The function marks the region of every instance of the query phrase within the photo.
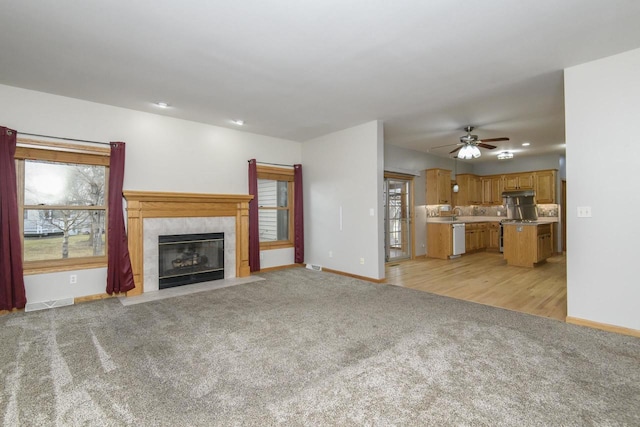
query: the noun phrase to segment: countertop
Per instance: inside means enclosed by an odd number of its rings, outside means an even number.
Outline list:
[[[503,216],[457,216],[456,220],[452,220],[451,217],[427,217],[427,223],[442,223],[451,224],[468,223],[491,222],[496,222],[498,223],[507,218]],[[533,222],[519,222],[518,225],[535,225],[559,222],[557,217],[539,217],[537,221]]]

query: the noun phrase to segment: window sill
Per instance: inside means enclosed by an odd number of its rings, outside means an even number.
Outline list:
[[[260,249],[261,251],[268,250],[283,249],[288,248],[293,248],[294,244],[289,241],[285,241],[287,242],[264,242],[260,243]]]
[[[50,266],[29,266],[28,263],[23,266],[23,273],[25,276],[30,275],[53,273],[59,272],[81,270],[88,269],[105,268],[107,267],[107,263],[103,261],[94,261],[92,262],[86,262],[74,264],[70,264]]]

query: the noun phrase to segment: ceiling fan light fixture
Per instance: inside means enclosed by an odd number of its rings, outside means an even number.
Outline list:
[[[481,155],[481,153],[478,147],[474,145],[474,146],[471,147],[471,153],[474,159],[475,158],[479,158]]]
[[[458,158],[465,159],[465,160],[473,158],[472,157],[471,151],[469,145],[464,145],[461,149],[458,154]]]
[[[513,153],[506,151],[499,153],[497,157],[500,160],[510,159],[513,158]]]

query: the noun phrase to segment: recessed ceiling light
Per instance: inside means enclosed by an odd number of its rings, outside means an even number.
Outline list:
[[[157,106],[157,107],[165,109],[169,107],[170,106],[169,104],[165,102],[159,101],[160,102],[156,102],[153,104]]]
[[[529,142],[526,142],[522,143],[522,146],[529,146],[532,144]]]
[[[244,125],[244,121],[242,120],[232,120],[232,124],[233,123],[239,126],[243,126]]]

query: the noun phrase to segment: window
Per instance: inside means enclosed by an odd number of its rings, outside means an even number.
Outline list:
[[[293,246],[293,169],[277,168],[257,165],[258,185],[259,223],[260,249],[273,249]]]
[[[23,260],[25,273],[88,268],[106,265],[106,227],[107,217],[108,149],[57,144],[27,140],[19,140],[16,155],[18,182],[18,200],[23,240]]]

